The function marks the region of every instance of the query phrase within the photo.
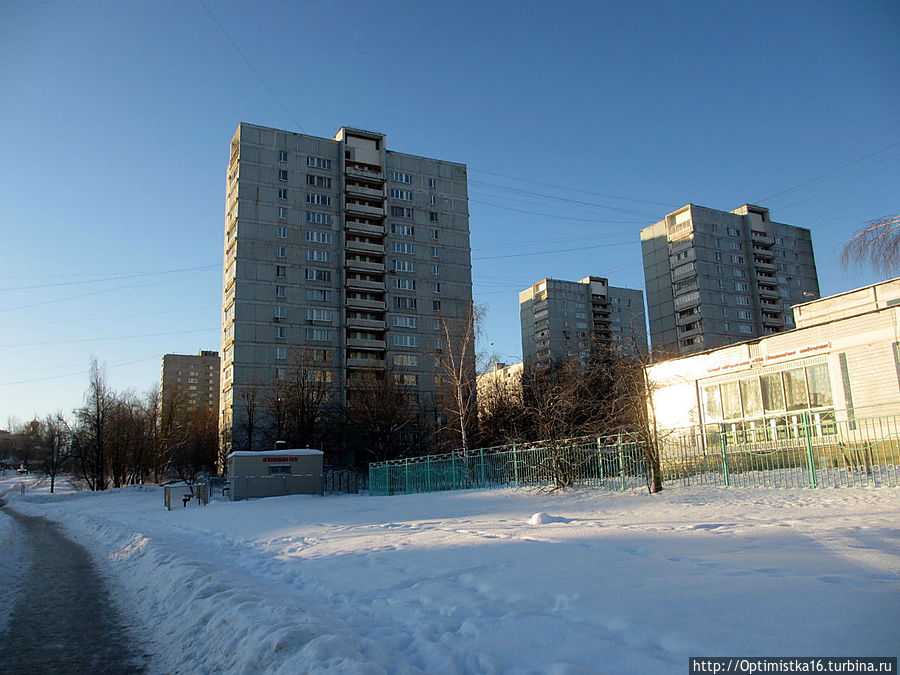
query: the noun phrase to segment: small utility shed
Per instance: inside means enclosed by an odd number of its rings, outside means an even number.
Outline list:
[[[232,501],[244,499],[287,495],[292,494],[323,494],[323,451],[306,448],[304,449],[283,449],[267,451],[234,451],[227,458],[230,487],[229,496]]]

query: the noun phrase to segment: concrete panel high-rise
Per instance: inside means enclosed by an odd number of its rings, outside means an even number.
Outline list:
[[[299,352],[335,404],[346,404],[353,395],[354,381],[390,374],[410,392],[410,398],[428,409],[439,397],[435,383],[435,361],[442,346],[443,322],[464,322],[471,317],[472,291],[466,165],[387,150],[385,134],[343,127],[331,139],[241,123],[233,137],[227,179],[224,258],[221,405],[221,429],[234,438],[234,448],[243,448],[238,431],[241,394],[283,378]]]
[[[746,204],[730,212],[689,204],[669,214],[661,221],[641,231],[642,251],[652,348],[657,357],[689,354],[779,332],[794,327],[791,306],[819,298],[819,289],[810,230],[771,221],[768,208]]]
[[[644,354],[647,350],[647,340],[643,293],[639,290],[610,286],[607,279],[599,277],[587,277],[577,282],[545,278],[519,293],[523,359],[526,368],[543,367],[577,358],[586,363],[596,344],[612,344],[627,353],[637,351]]]
[[[160,396],[162,407],[161,415],[164,420],[169,418],[169,410],[174,407],[178,415],[196,413],[211,414],[214,421],[218,416],[220,363],[219,352],[204,350],[195,355],[167,354],[163,356],[161,363]]]

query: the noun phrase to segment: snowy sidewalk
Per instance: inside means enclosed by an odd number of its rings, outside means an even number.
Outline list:
[[[289,497],[166,511],[159,487],[95,494],[10,497],[13,508],[60,521],[94,551],[142,622],[153,629],[146,651],[156,651],[158,671],[205,672],[356,672],[501,673],[686,672],[688,656],[759,655],[895,656],[900,650],[896,629],[900,616],[900,494],[895,490],[730,490],[722,488],[674,488],[655,496],[582,490],[561,494],[508,490],[372,498],[364,496]]]

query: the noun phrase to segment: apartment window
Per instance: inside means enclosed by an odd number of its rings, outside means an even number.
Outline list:
[[[281,226],[277,228],[277,237],[280,238],[287,238],[287,229],[288,228]]]
[[[721,289],[725,289],[726,287],[725,281],[720,279],[718,281],[718,288]]]
[[[285,258],[287,254],[286,253],[286,247],[284,246],[278,246],[276,250],[276,253],[277,257],[281,258]]]
[[[401,272],[415,272],[415,264],[411,261],[397,260],[393,260],[393,270]]]
[[[393,316],[393,326],[401,328],[411,328],[413,329],[417,327],[417,321],[416,317],[406,316]]]
[[[414,236],[414,228],[412,225],[396,224],[391,224],[391,230],[393,234],[401,235],[406,236]]]
[[[275,347],[275,358],[279,360],[284,360],[286,357],[286,347]]]
[[[419,347],[419,336],[402,334],[395,334],[393,337],[393,345],[401,347]]]
[[[752,334],[752,330],[751,326],[744,324],[739,324],[739,332],[743,334]]]
[[[715,233],[717,233],[718,232],[718,228],[716,224],[710,224],[710,232]]]
[[[414,244],[405,242],[392,242],[392,250],[397,253],[409,254],[411,255],[415,253],[415,248]]]
[[[326,206],[332,206],[332,197],[328,195],[313,193],[306,193],[306,203],[310,204]]]
[[[314,243],[331,244],[332,242],[332,234],[327,232],[315,231],[306,231],[306,240]]]
[[[331,160],[315,156],[307,156],[307,166],[309,167],[327,170],[331,170]]]
[[[390,189],[389,193],[391,198],[394,199],[409,201],[413,201],[414,196],[412,191],[407,190],[395,189]]]
[[[279,156],[279,161],[282,162],[287,162],[288,160],[288,153],[285,151],[280,151]]]
[[[721,296],[721,301],[723,304],[727,304],[728,300],[728,296],[726,293],[722,293]]]
[[[305,328],[305,339],[311,341],[330,341],[332,338],[332,330],[328,329],[314,328]]]
[[[433,303],[433,311],[438,312],[442,311],[441,310],[441,301],[439,300],[433,300],[432,305]]]
[[[431,188],[435,188],[436,186],[436,179],[434,178],[428,178],[428,187]]]
[[[390,212],[392,217],[406,218],[409,219],[413,218],[413,209],[408,207],[390,206]]]
[[[731,262],[735,264],[743,264],[744,262],[744,258],[742,255],[738,255],[732,254],[731,257]]]
[[[744,282],[734,282],[734,291],[747,292],[749,291],[749,285]]]
[[[393,365],[397,366],[418,367],[418,356],[414,354],[395,354],[393,357]]]
[[[741,243],[739,242],[730,242],[729,246],[731,250],[741,250]]]
[[[391,181],[400,183],[411,184],[412,180],[412,176],[409,174],[396,171],[391,171],[389,175]]]
[[[724,270],[723,266],[719,265],[717,265],[716,268],[717,275],[721,275],[720,276],[724,274]]]
[[[775,237],[774,240],[776,245],[783,246],[784,244],[784,239],[781,237]]]
[[[437,276],[440,274],[440,266],[438,265],[432,265],[432,275]]]
[[[442,328],[441,321],[437,319],[433,319],[433,330],[441,330]]]
[[[432,246],[430,250],[431,257],[435,258],[439,257],[439,250],[436,246]]]
[[[416,310],[417,306],[417,302],[416,298],[404,297],[398,297],[394,299],[394,304],[397,309]]]
[[[306,177],[306,183],[311,186],[323,188],[332,188],[332,180],[330,177],[308,174]]]
[[[278,172],[278,177],[279,181],[287,182],[288,178],[288,172],[287,170],[279,169]]]
[[[283,188],[278,190],[278,198],[281,200],[287,200],[288,196],[288,190]]]
[[[285,286],[277,285],[276,288],[276,297],[281,298],[285,298],[286,296],[286,288]]]
[[[722,259],[722,253],[718,251],[717,250],[714,254],[714,257],[716,261],[721,261]]]
[[[436,205],[437,203],[437,197],[434,195],[430,195],[429,198],[429,204],[432,205]]]
[[[321,262],[328,263],[332,261],[332,252],[325,250],[307,250],[307,260],[315,262]]]
[[[279,219],[286,219],[288,214],[288,209],[285,207],[279,207],[278,210],[278,215]]]
[[[430,222],[438,222],[438,213],[436,212],[429,212],[429,218]]]
[[[750,304],[750,299],[746,296],[736,296],[735,299],[736,304],[740,305],[747,306]]]
[[[402,290],[415,290],[415,280],[398,278],[394,280],[396,288]]]
[[[736,229],[728,226],[727,230],[727,234],[730,236],[739,236],[740,232]]]
[[[305,315],[307,320],[326,322],[332,322],[332,311],[325,309],[306,309]]]
[[[332,221],[332,216],[329,214],[318,212],[306,212],[306,221],[312,223],[330,225]]]
[[[306,271],[306,279],[312,281],[323,281],[330,282],[332,278],[332,274],[331,271],[308,268]]]
[[[418,386],[418,376],[414,374],[407,374],[395,373],[394,376],[395,382],[400,385],[411,386]]]
[[[439,232],[436,228],[432,228],[429,230],[430,234],[430,239],[433,240],[438,240],[439,236],[438,232]]]
[[[285,339],[286,337],[286,328],[283,326],[276,326],[276,336],[275,334],[276,339]]]
[[[333,293],[331,290],[317,289],[306,289],[305,296],[307,301],[324,302],[332,302]]]
[[[276,306],[275,311],[275,317],[281,319],[287,318],[286,317],[286,310],[284,306]]]
[[[745,276],[744,270],[736,268],[732,269],[733,276],[736,278],[744,278]]]

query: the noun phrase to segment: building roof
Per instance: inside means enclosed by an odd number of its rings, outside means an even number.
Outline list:
[[[323,455],[323,451],[307,448],[301,449],[290,449],[278,450],[256,451],[234,451],[227,456],[228,459],[236,456],[241,457],[245,456],[262,457],[278,457],[287,456],[310,455]]]

